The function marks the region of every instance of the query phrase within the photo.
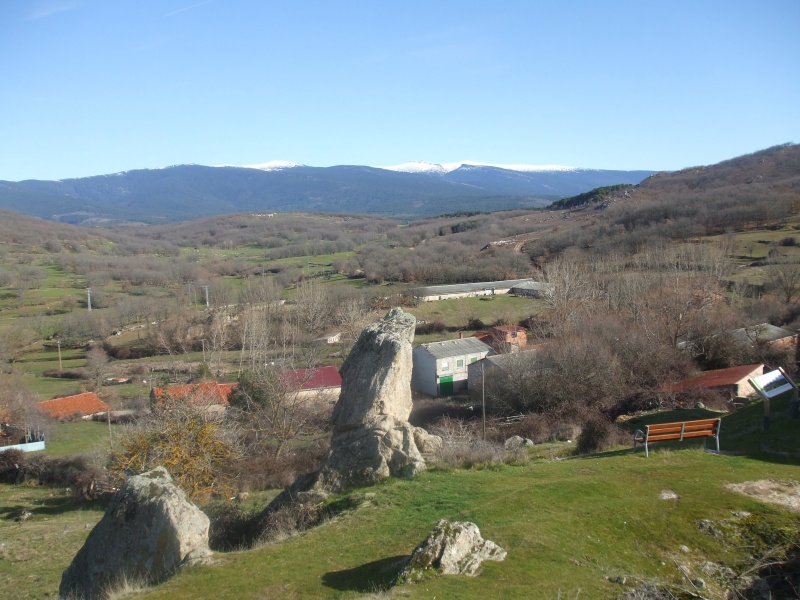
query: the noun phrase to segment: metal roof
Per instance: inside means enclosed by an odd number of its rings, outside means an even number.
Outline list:
[[[553,284],[545,282],[539,282],[531,280],[527,280],[517,284],[513,285],[511,289],[535,290],[538,291],[549,291],[554,289]]]
[[[426,296],[443,295],[465,293],[482,290],[493,289],[510,289],[510,288],[533,280],[527,279],[519,279],[515,280],[511,280],[484,282],[469,283],[448,285],[423,287],[418,288],[415,292],[417,296]]]
[[[470,354],[483,353],[491,351],[490,347],[474,337],[421,344],[421,347],[428,351],[434,358],[439,359]]]
[[[732,336],[742,342],[771,342],[790,337],[794,334],[790,331],[764,322],[763,324],[755,325],[735,330],[731,332]]]

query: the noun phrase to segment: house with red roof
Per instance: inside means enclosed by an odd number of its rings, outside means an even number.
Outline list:
[[[279,376],[281,383],[287,391],[296,391],[299,397],[312,397],[329,400],[335,402],[341,392],[342,380],[338,370],[333,366],[325,366],[316,368],[287,370],[281,372]]]
[[[192,384],[176,385],[161,387],[154,387],[151,391],[150,397],[152,403],[162,404],[167,399],[181,402],[186,405],[215,410],[224,410],[229,404],[229,397],[233,388],[238,384],[232,383],[218,383],[213,381]]]
[[[108,404],[101,400],[95,393],[89,392],[79,394],[40,402],[36,403],[38,411],[48,417],[61,420],[73,417],[77,417],[85,420],[90,419],[93,415],[110,412],[111,408]]]
[[[749,383],[749,379],[764,374],[764,363],[747,365],[707,371],[696,376],[662,388],[665,392],[674,393],[696,389],[708,389],[720,391],[727,394],[732,398],[746,398],[755,396],[756,392]]]

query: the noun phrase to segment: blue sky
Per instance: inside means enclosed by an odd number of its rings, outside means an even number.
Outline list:
[[[785,142],[800,142],[800,0],[481,1],[418,1],[118,0],[18,0],[0,2],[0,180],[58,179],[180,164],[252,164],[281,159],[316,166],[343,164],[394,165],[415,159],[441,163],[471,160],[490,163],[551,164],[614,169],[674,169],[716,162]]]

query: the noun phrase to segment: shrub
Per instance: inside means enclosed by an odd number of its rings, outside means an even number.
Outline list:
[[[446,469],[465,469],[486,467],[490,465],[516,461],[520,458],[517,453],[506,451],[502,444],[489,440],[484,440],[478,436],[477,428],[480,424],[476,421],[465,421],[444,416],[431,428],[433,433],[441,437],[443,442],[442,447],[432,460],[436,466]]]
[[[576,450],[578,454],[590,454],[604,451],[628,441],[628,436],[618,427],[612,423],[606,418],[598,414],[591,417],[584,423],[581,433],[578,437]]]
[[[226,502],[217,502],[206,507],[205,511],[210,520],[209,535],[209,545],[212,550],[219,551],[228,551],[246,547],[252,542],[253,533],[252,532],[257,513],[253,507],[248,508]]]
[[[233,493],[231,464],[240,456],[236,435],[225,421],[215,418],[213,414],[169,398],[154,410],[152,415],[135,425],[129,426],[119,440],[118,447],[111,454],[111,472],[117,483],[123,481],[129,473],[138,474],[158,466],[164,466],[177,484],[195,503],[203,503],[212,496],[231,497]]]
[[[482,330],[486,328],[485,323],[479,318],[475,317],[471,317],[467,320],[466,329],[469,330]]]
[[[0,453],[0,481],[8,483],[16,483],[24,467],[26,455],[22,450],[16,449],[11,449]]]
[[[657,392],[651,391],[641,391],[629,395],[621,399],[615,403],[604,412],[613,420],[622,415],[629,415],[652,410],[659,408],[662,404],[663,399]]]
[[[467,469],[484,467],[505,462],[508,454],[502,445],[476,438],[468,440],[444,442],[441,449],[434,458],[433,462],[438,467],[451,470],[456,469]]]
[[[444,323],[440,321],[436,320],[437,321],[428,322],[416,325],[416,335],[425,335],[433,333],[441,333],[445,331],[446,327]]]
[[[21,476],[16,480],[33,481],[41,485],[56,487],[63,487],[71,489],[76,500],[94,500],[98,494],[97,483],[106,481],[106,476],[103,470],[93,464],[91,458],[85,455],[74,455],[61,458],[55,458],[43,456],[37,456],[29,460],[25,459],[21,469]]]
[[[86,379],[87,377],[86,373],[82,369],[72,370],[68,370],[48,369],[43,372],[43,377],[78,380],[79,379]]]
[[[287,503],[274,510],[268,512],[262,519],[262,531],[257,540],[259,544],[267,544],[280,541],[296,535],[319,524],[327,518],[328,512],[322,500],[316,502],[312,501]]]
[[[264,448],[262,452],[256,454],[250,453],[234,463],[232,468],[236,474],[234,484],[239,491],[252,491],[283,488],[293,483],[296,478],[314,471],[319,468],[327,451],[326,444],[315,444],[284,452],[277,456],[272,448]]]

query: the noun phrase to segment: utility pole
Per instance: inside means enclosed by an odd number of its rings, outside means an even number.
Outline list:
[[[60,339],[58,340],[57,341],[58,354],[59,364],[59,371],[63,371],[62,362],[61,349],[60,347],[61,343]]]
[[[87,294],[87,303],[88,311],[92,311],[91,300],[91,288],[86,288]]]
[[[485,379],[484,364],[482,361],[481,365],[482,385],[481,389],[482,393],[482,408],[483,430],[483,440],[486,441],[486,422],[485,399]]]
[[[205,285],[201,287],[203,287],[205,292],[205,302],[207,309],[210,305],[209,300],[209,294],[208,290],[209,286]]]

